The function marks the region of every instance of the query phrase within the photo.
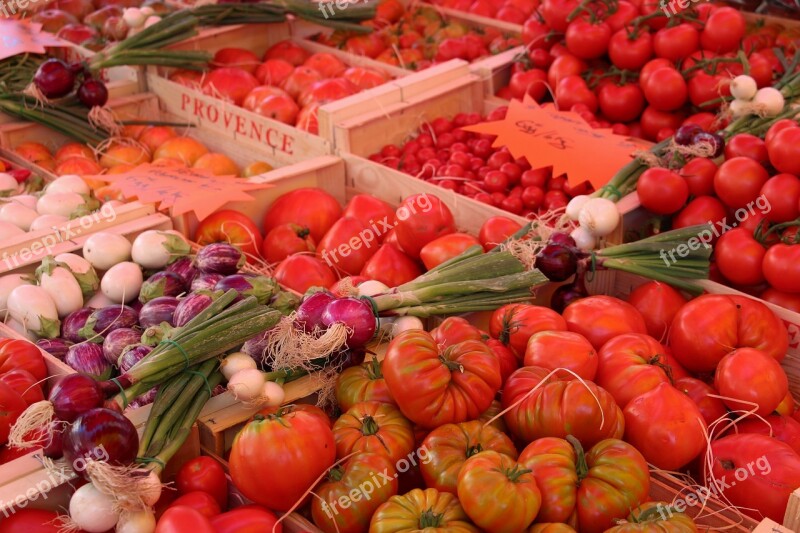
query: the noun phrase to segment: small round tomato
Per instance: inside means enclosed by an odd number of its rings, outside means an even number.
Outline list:
[[[795,294],[800,293],[800,248],[800,244],[789,244],[779,243],[770,247],[764,256],[762,267],[765,278],[774,289],[788,293]]]
[[[428,271],[445,262],[458,256],[473,246],[481,246],[480,241],[471,235],[464,233],[452,233],[435,239],[424,246],[420,251],[420,258]]]
[[[768,302],[790,310],[797,313],[800,313],[800,293],[788,293],[782,292],[773,288],[769,288],[760,294],[760,298]]]
[[[651,58],[653,54],[653,50],[652,35],[647,31],[639,31],[635,37],[631,38],[627,29],[619,29],[611,38],[609,42],[608,53],[613,65],[621,69],[632,70],[640,70]]]
[[[228,500],[228,486],[225,471],[219,463],[211,457],[200,456],[183,463],[176,477],[176,488],[180,494],[186,494],[195,491],[201,491],[210,494],[217,502],[220,509],[226,509]]]
[[[336,442],[337,458],[342,458],[354,452],[366,452],[379,453],[389,457],[394,464],[407,457],[414,450],[414,436],[412,423],[404,417],[398,408],[393,405],[374,401],[357,402],[335,421],[333,428],[334,437]]]
[[[736,9],[729,7],[721,7],[712,11],[707,20],[706,20],[700,35],[700,42],[702,49],[718,53],[725,53],[735,51],[740,45],[745,34],[746,26],[745,21],[741,13]]]
[[[688,23],[682,23],[675,26],[663,28],[656,32],[653,39],[653,45],[656,56],[667,59],[674,62],[680,61],[687,57],[698,49],[700,40],[698,31],[695,27]]]
[[[685,81],[682,75],[678,70],[668,67],[663,67],[651,73],[646,83],[643,84],[643,89],[644,95],[648,103],[655,109],[659,111],[674,111],[682,107],[688,99],[688,89]]]
[[[270,264],[275,264],[280,262],[289,256],[296,253],[311,252],[315,252],[316,248],[314,239],[311,237],[308,229],[296,224],[288,223],[274,227],[265,237],[261,250],[263,258]]]
[[[481,226],[478,236],[479,241],[487,252],[494,248],[519,231],[523,227],[520,223],[503,216],[494,216],[487,219]],[[523,172],[523,180],[525,174]]]
[[[645,101],[644,96],[639,86],[635,83],[629,83],[622,85],[610,83],[601,86],[598,91],[598,97],[599,107],[604,116],[610,121],[615,122],[629,122],[638,118],[641,114],[645,106]]]
[[[586,380],[594,380],[598,369],[598,359],[596,351],[586,338],[577,333],[566,331],[541,331],[531,336],[528,342],[524,356],[524,365],[541,367],[549,370],[564,369],[572,371],[570,372],[559,370],[556,375],[563,380],[575,379],[575,374]]]
[[[567,49],[575,56],[582,59],[596,59],[606,54],[612,33],[611,29],[606,23],[602,22],[593,23],[587,20],[579,18],[571,22],[567,28],[565,38]]]
[[[526,304],[508,304],[497,309],[492,315],[490,322],[490,335],[511,348],[518,358],[523,359],[530,337],[534,334],[541,331],[564,331],[568,328],[565,320],[553,310],[545,307]]]
[[[762,268],[763,260],[767,251],[763,245],[754,238],[752,232],[742,228],[734,228],[721,236],[716,244],[714,254],[719,272],[728,280],[734,284],[743,286],[757,285],[765,280]]]
[[[667,284],[657,281],[650,281],[639,286],[631,292],[627,301],[638,310],[645,320],[648,334],[656,340],[663,341],[675,315],[688,300],[681,293]]]
[[[188,507],[197,511],[205,517],[209,519],[221,513],[220,505],[214,496],[206,492],[199,490],[195,490],[181,495],[170,504],[170,508],[179,507]]]
[[[689,192],[693,197],[706,196],[713,194],[714,190],[714,177],[718,169],[717,165],[710,159],[698,157],[690,161],[683,166],[679,173],[686,181],[689,187]]]
[[[764,185],[769,178],[769,174],[761,164],[754,160],[747,157],[735,157],[724,162],[719,168],[714,179],[714,190],[718,197],[728,206],[732,208],[743,208],[755,201]]]
[[[405,253],[414,258],[418,258],[423,247],[430,242],[438,238],[456,231],[453,215],[448,207],[438,198],[432,195],[418,194],[406,198],[397,210],[396,215],[398,222],[394,229],[399,243]]]
[[[601,295],[580,299],[567,306],[563,313],[563,317],[567,325],[567,329],[581,334],[590,342],[595,349],[600,349],[606,342],[612,338],[625,333],[634,333],[647,334],[647,329],[645,320],[636,308],[628,303],[613,297]]]
[[[291,255],[279,263],[274,273],[275,279],[282,285],[301,294],[306,292],[310,287],[329,287],[336,282],[336,276],[328,264],[313,256],[300,253]]]
[[[678,174],[666,168],[653,167],[644,171],[636,184],[636,189],[642,206],[654,213],[663,215],[676,213],[684,206],[689,196],[689,187],[687,182]]]
[[[724,152],[726,160],[736,157],[748,157],[763,165],[767,164],[769,160],[766,144],[761,138],[750,134],[742,133],[734,136],[726,143]]]
[[[757,407],[755,414],[764,416],[771,413],[784,399],[788,391],[788,379],[783,369],[777,361],[772,357],[759,350],[751,348],[740,348],[731,352],[720,361],[715,373],[714,384],[728,407],[734,410],[750,410]]]

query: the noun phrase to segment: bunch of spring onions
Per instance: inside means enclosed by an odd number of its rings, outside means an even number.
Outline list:
[[[796,54],[793,63],[785,65],[787,73],[772,87],[758,90],[763,96],[759,102],[748,102],[746,107],[754,112],[736,111],[733,107],[728,110],[735,119],[717,135],[724,141],[740,133],[748,133],[762,138],[773,123],[783,119],[796,119],[798,115],[797,103],[800,102],[800,71],[796,70],[800,62],[800,54]],[[671,137],[653,146],[645,159],[636,158],[617,172],[607,185],[597,190],[592,196],[618,201],[624,196],[634,191],[639,177],[649,167],[646,159],[661,161],[672,159],[679,163],[683,160],[674,149],[676,138]]]

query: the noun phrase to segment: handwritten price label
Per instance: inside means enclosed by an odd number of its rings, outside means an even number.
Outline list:
[[[26,53],[45,54],[45,47],[64,47],[69,45],[52,35],[41,32],[42,24],[8,19],[4,20],[0,19],[0,56],[0,60]]]
[[[525,101],[511,101],[505,120],[477,124],[463,129],[470,131],[497,135],[493,147],[506,146],[515,158],[524,157],[534,166],[553,166],[553,175],[566,174],[571,186],[577,186],[588,180],[596,189],[605,185],[617,171],[631,160],[632,153],[643,147],[623,137],[614,134],[608,129],[593,129],[577,113],[557,111],[554,106],[540,106],[527,96]]]

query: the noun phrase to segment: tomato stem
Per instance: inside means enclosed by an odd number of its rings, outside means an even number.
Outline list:
[[[585,452],[579,440],[572,435],[567,435],[566,439],[574,448],[576,455],[576,471],[579,483],[588,476],[589,470],[588,465],[586,461]]]
[[[382,370],[380,361],[375,357],[369,361],[366,366],[367,374],[370,380],[378,380],[383,378]]]
[[[419,522],[418,529],[424,530],[429,527],[437,528],[443,525],[442,523],[443,519],[443,513],[434,513],[431,507],[421,513],[419,518]]]
[[[674,385],[674,376],[673,371],[671,365],[669,365],[667,357],[665,354],[657,354],[648,361],[648,365],[649,364],[659,368],[664,371],[669,380],[670,384]]]
[[[525,468],[518,464],[516,464],[513,468],[505,470],[505,474],[510,481],[516,483],[520,481],[519,478],[524,475],[532,472],[532,470]]]
[[[379,430],[379,426],[371,415],[365,415],[360,422],[362,422],[361,431],[363,435],[368,436],[376,435]]]
[[[340,465],[333,468],[329,471],[329,476],[328,476],[330,480],[336,482],[341,480],[344,474],[344,468]]]

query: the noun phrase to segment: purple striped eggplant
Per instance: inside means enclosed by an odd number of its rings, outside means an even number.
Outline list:
[[[129,328],[122,328],[111,331],[105,338],[102,347],[105,358],[111,365],[116,365],[120,356],[127,347],[133,345],[138,344],[141,340],[141,332],[135,329]]]
[[[228,243],[213,243],[203,247],[196,255],[194,265],[200,272],[227,275],[235,274],[246,263],[246,258],[239,248]]]
[[[142,328],[148,328],[152,326],[156,326],[164,322],[173,325],[173,321],[175,310],[179,302],[178,298],[171,296],[162,296],[151,300],[144,304],[139,313],[139,323]]]
[[[138,325],[138,314],[132,307],[125,305],[113,305],[94,310],[87,320],[85,326],[81,329],[79,333],[83,338],[93,342],[102,343],[104,336],[109,334],[112,330],[123,328],[132,328]]]
[[[176,297],[187,292],[187,286],[182,277],[174,272],[161,271],[154,274],[144,281],[141,288],[139,296],[139,300],[143,305],[156,298],[164,296],[171,296]]]
[[[265,276],[247,276],[240,274],[234,274],[221,279],[213,289],[225,291],[232,289],[236,290],[239,294],[236,300],[237,301],[249,296],[255,296],[259,304],[266,304],[279,289],[277,282],[273,279]]]
[[[101,346],[97,344],[88,342],[84,342],[70,347],[64,361],[68,365],[77,371],[89,375],[100,382],[108,379],[112,376],[113,369],[112,365],[106,360]]]
[[[206,292],[196,292],[188,295],[179,302],[175,310],[173,321],[175,327],[182,327],[197,315],[208,307],[214,300],[214,296]]]
[[[137,363],[152,351],[152,347],[141,344],[136,344],[127,347],[122,353],[116,363],[119,368],[121,373],[124,373],[128,371]]]
[[[75,343],[81,342],[85,340],[85,338],[80,332],[85,326],[87,321],[95,310],[95,309],[87,307],[75,311],[66,316],[62,322],[62,338],[70,342]]]
[[[224,276],[220,274],[204,273],[199,273],[191,283],[191,291],[194,292],[202,290],[213,290],[216,285]]]
[[[183,280],[186,286],[190,286],[194,279],[199,274],[198,270],[194,267],[192,258],[185,256],[178,259],[174,262],[168,265],[165,270],[168,272],[172,272],[178,274]]]
[[[39,347],[63,362],[69,348],[74,343],[62,338],[55,338],[53,339],[39,339],[36,343]]]

